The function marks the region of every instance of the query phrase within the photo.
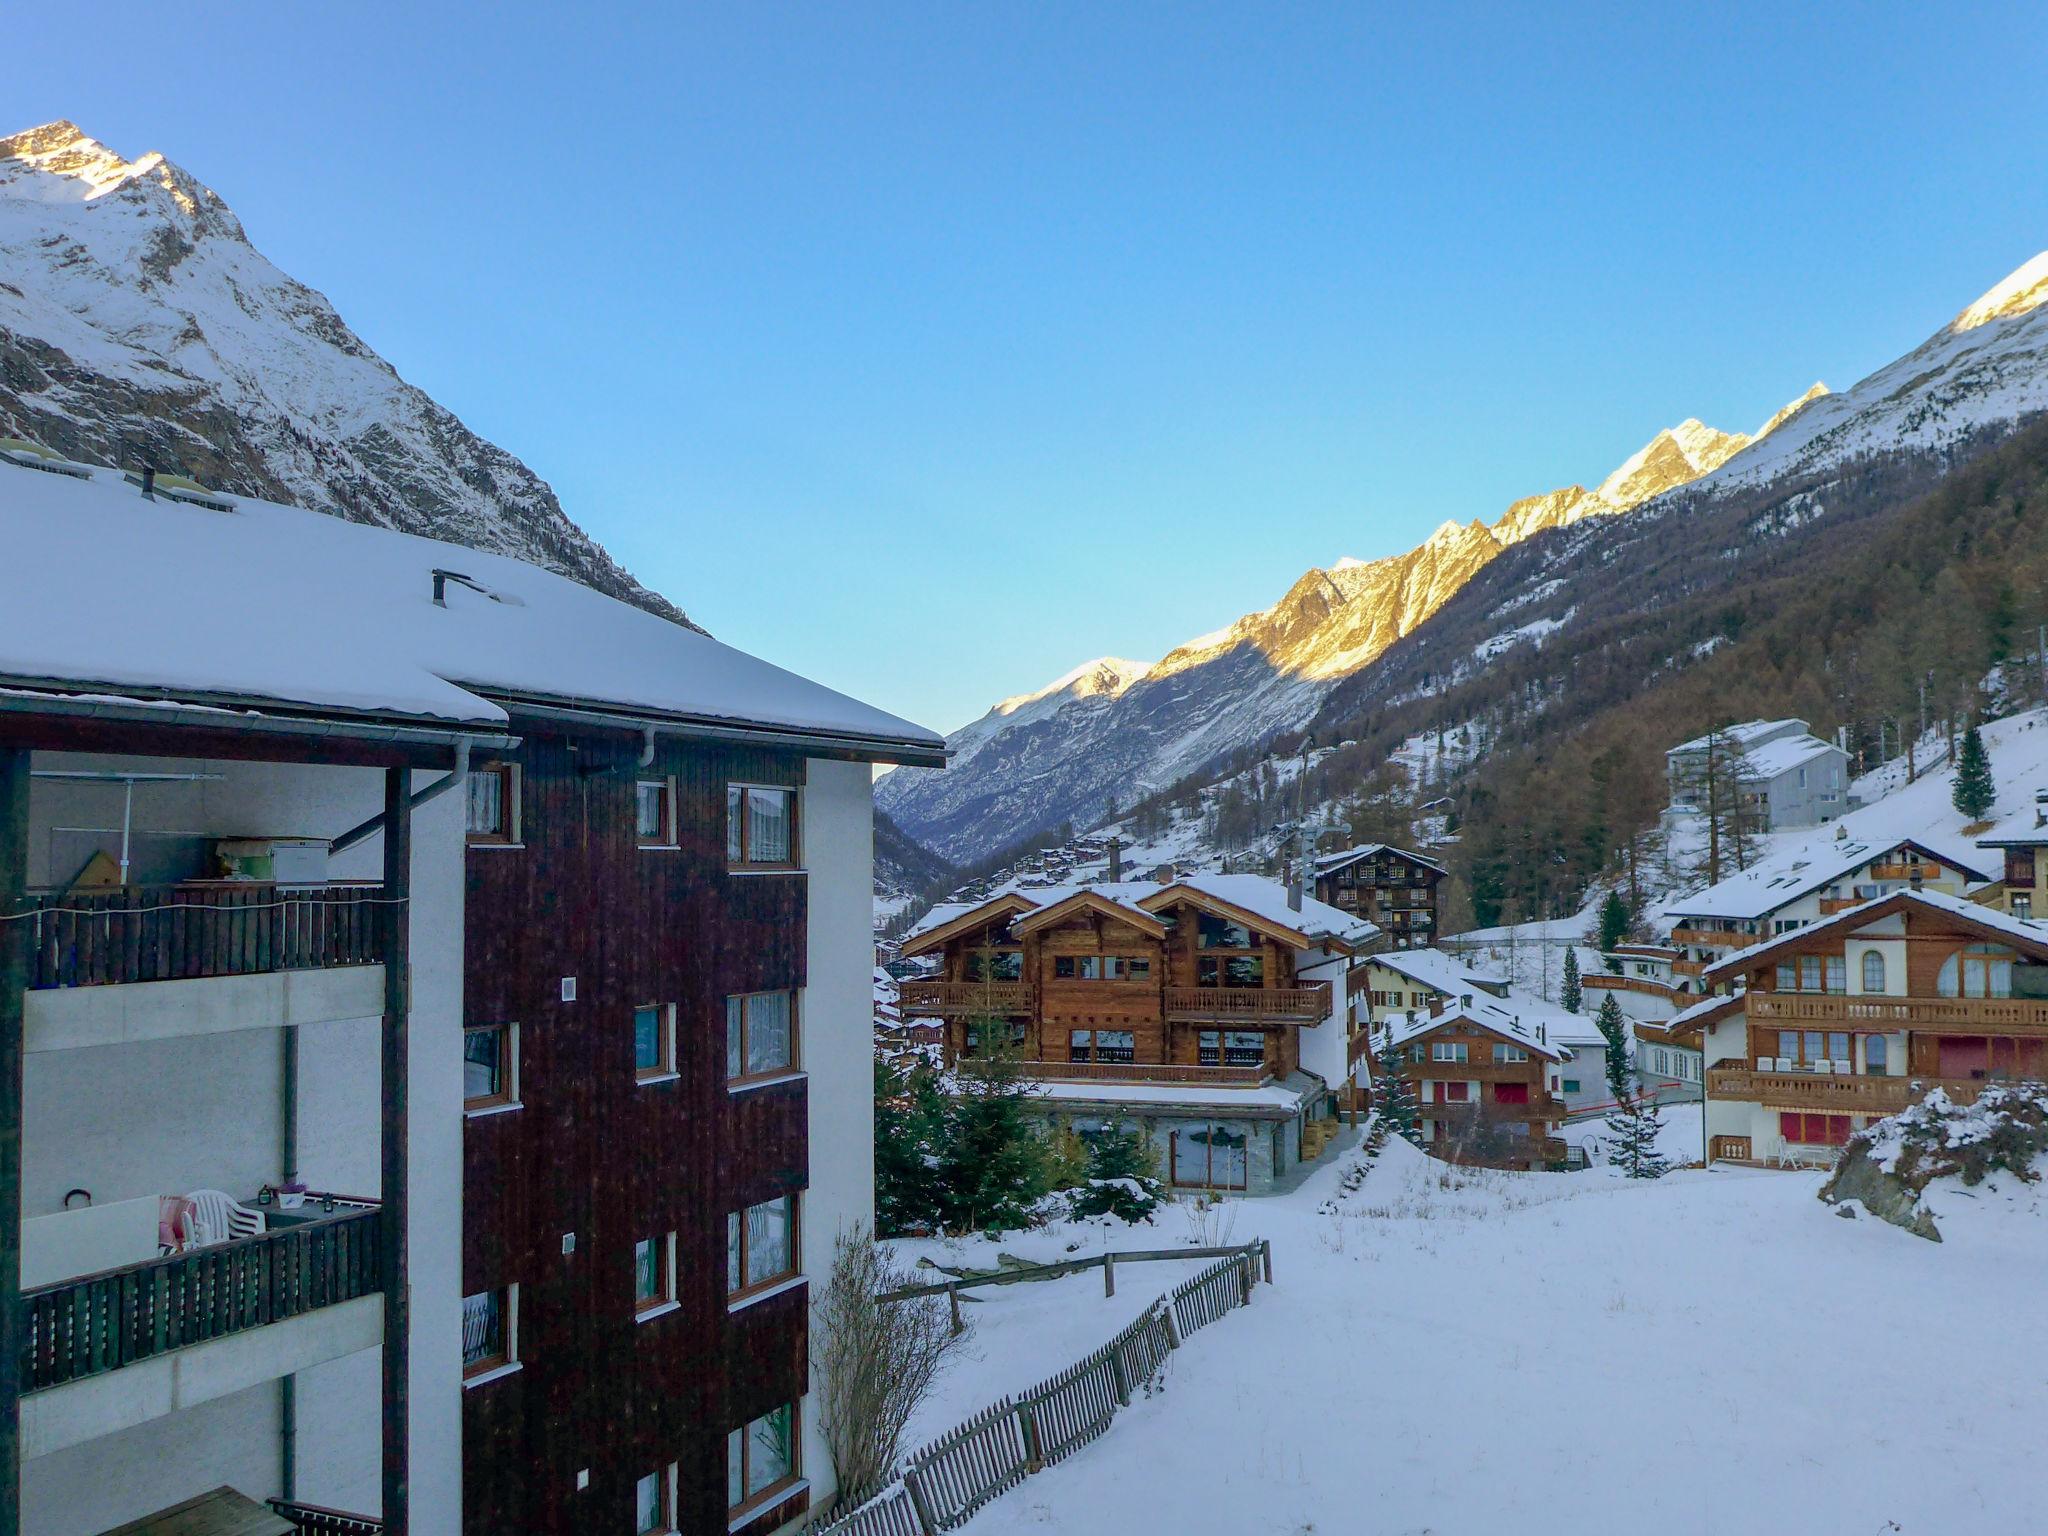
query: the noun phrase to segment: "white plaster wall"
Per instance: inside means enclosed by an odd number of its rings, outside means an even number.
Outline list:
[[[23,1536],[91,1536],[224,1484],[256,1496],[275,1492],[279,1471],[279,1389],[272,1381],[76,1446],[24,1461],[21,1471]]]
[[[1333,1012],[1317,1025],[1302,1029],[1300,1033],[1301,1066],[1320,1077],[1335,1090],[1346,1082],[1348,1041],[1345,1020],[1348,1002],[1345,995],[1347,973],[1352,962],[1346,956],[1332,956],[1321,950],[1310,950],[1297,963],[1297,972],[1307,980],[1328,982],[1332,988]]]
[[[1906,996],[1907,965],[1906,948],[1903,937],[1892,939],[1873,939],[1858,935],[1850,938],[1845,945],[1848,991],[1852,995],[1863,995],[1863,956],[1866,951],[1877,951],[1884,956],[1886,984],[1879,995]]]
[[[809,1079],[810,1182],[802,1231],[804,1269],[816,1290],[827,1278],[838,1233],[873,1219],[872,984],[873,952],[872,923],[873,804],[871,771],[865,764],[810,759],[802,809],[808,880],[807,991],[804,1001],[804,1050]],[[804,1404],[804,1466],[812,1482],[814,1505],[830,1503],[834,1489],[812,1399]],[[812,1341],[812,1359],[821,1355],[820,1340]]]
[[[297,1374],[297,1471],[295,1494],[302,1501],[360,1514],[378,1512],[381,1500],[381,1416],[368,1410],[381,1399],[381,1351],[373,1348],[315,1366]],[[421,1533],[457,1527],[415,1523]]]

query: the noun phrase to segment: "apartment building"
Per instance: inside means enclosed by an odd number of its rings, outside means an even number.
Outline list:
[[[1817,826],[1835,820],[1854,808],[1848,792],[1848,754],[1840,745],[1812,735],[1805,720],[1789,719],[1748,721],[1681,744],[1666,752],[1670,803],[1666,815],[1667,831],[1677,822],[1700,811],[1707,782],[1720,765],[1710,762],[1711,753],[1732,753],[1726,768],[1735,776],[1735,792],[1745,825],[1760,832]]]
[[[1739,989],[1730,996],[1706,1000],[1672,1022],[1701,1036],[1706,1070],[1706,1123],[1709,1157],[1727,1162],[1829,1163],[1855,1130],[1906,1107],[1936,1086],[1966,1104],[1991,1080],[2041,1076],[2048,1063],[2048,929],[1953,894],[1909,889],[1849,908],[1746,948],[1707,969],[1708,984]]]
[[[1510,988],[1506,978],[1468,968],[1453,956],[1432,947],[1382,952],[1371,955],[1364,969],[1361,1003],[1354,1025],[1427,1010],[1435,1005],[1449,1003],[1466,994],[1475,992],[1502,999]]]
[[[940,738],[686,630],[519,562],[242,498],[157,496],[105,469],[50,477],[0,466],[0,527],[14,556],[0,579],[0,1227],[0,1456],[10,1471],[0,1529],[59,1536],[130,1530],[771,1532],[834,1493],[810,1404],[808,1286],[872,1202],[871,763],[943,761]],[[66,571],[122,596],[118,612],[79,624]]]
[[[1528,1170],[1563,1165],[1567,1146],[1553,1131],[1567,1113],[1563,1090],[1564,1050],[1551,1039],[1547,1022],[1523,1018],[1508,1002],[1470,991],[1372,1026],[1369,1036],[1376,1063],[1390,1047],[1417,1099],[1424,1147],[1454,1159]]]
[[[1397,950],[1431,946],[1438,931],[1438,888],[1447,871],[1441,863],[1422,854],[1379,842],[1320,856],[1314,863],[1314,888],[1317,899],[1375,924],[1387,935],[1388,946]]]
[[[1177,1187],[1261,1193],[1318,1147],[1346,1076],[1350,985],[1362,951],[1380,937],[1373,924],[1261,876],[1199,874],[1162,883],[1120,882],[1067,887],[1015,887],[978,902],[935,907],[903,942],[904,955],[936,957],[939,976],[900,983],[903,1017],[944,1020],[946,1059],[954,1063],[985,1050],[991,1031],[1019,1055],[1047,1116],[1085,1135],[1112,1127],[1141,1130],[1154,1145],[1166,1178]]]
[[[1989,896],[1994,904],[2017,918],[2033,918],[2037,913],[2048,918],[2048,789],[2036,790],[2031,808],[2019,815],[2002,821],[1978,839],[1978,845],[2002,861],[1998,886]]]

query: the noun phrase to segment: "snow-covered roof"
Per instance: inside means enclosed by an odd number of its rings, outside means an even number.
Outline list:
[[[1725,1011],[1741,1006],[1741,994],[1705,995],[1660,1024],[1666,1032],[1674,1034],[1714,1021]]]
[[[1737,951],[1708,967],[1703,975],[1714,982],[1748,972],[1771,953],[1783,947],[1802,944],[1832,932],[1850,932],[1875,919],[1916,906],[1955,917],[2025,945],[2031,952],[2048,959],[2048,925],[2021,918],[1946,892],[1904,890],[1881,897]]]
[[[1843,818],[1804,841],[1694,895],[1669,901],[1666,912],[1675,918],[1760,919],[1906,845],[1978,879],[1987,878],[1984,861],[1964,837],[1941,830],[1910,834],[1886,829],[1883,802]]]
[[[1172,893],[1193,893],[1237,909],[1269,926],[1291,932],[1312,943],[1328,938],[1348,947],[1362,944],[1380,932],[1374,924],[1305,894],[1298,910],[1290,905],[1285,884],[1260,875],[1195,873],[1168,882],[1134,881],[1037,886],[1010,884],[977,902],[936,904],[904,935],[904,945],[973,913],[1004,903],[1045,911],[1084,894],[1125,909],[1149,923],[1157,921],[1158,911],[1172,903]]]
[[[1314,863],[1318,874],[1330,873],[1354,863],[1381,853],[1393,854],[1441,873],[1447,873],[1446,865],[1423,854],[1391,844],[1374,842],[1319,856]]]
[[[1506,986],[1506,978],[1465,967],[1446,952],[1424,947],[1401,950],[1391,950],[1369,956],[1371,963],[1394,971],[1407,978],[1448,996],[1476,989],[1482,991]]]
[[[1397,1047],[1441,1027],[1456,1025],[1478,1027],[1527,1048],[1546,1059],[1563,1061],[1565,1052],[1556,1039],[1553,1017],[1563,1012],[1545,1004],[1522,998],[1497,999],[1488,994],[1473,994],[1470,1006],[1456,999],[1436,1013],[1420,1010],[1393,1017],[1374,1030],[1379,1046],[1389,1041]]]
[[[1809,723],[1802,719],[1786,718],[1775,720],[1756,720],[1727,726],[1718,733],[1744,749],[1774,737],[1792,733],[1806,735]],[[1668,750],[1667,757],[1685,753],[1706,751],[1711,737],[1704,734]]]
[[[338,516],[238,497],[228,513],[141,493],[116,470],[98,468],[85,480],[0,466],[0,682],[59,691],[220,702],[451,724],[503,724],[508,698],[571,705],[717,727],[781,732],[844,743],[848,749],[934,761],[944,745],[938,735],[681,626],[516,559],[348,521]],[[445,605],[432,601],[436,569],[466,577],[445,582]]]
[[[1031,1080],[1033,1096],[1062,1101],[1256,1109],[1267,1108],[1289,1112],[1299,1107],[1306,1094],[1321,1090],[1322,1082],[1303,1075],[1246,1087],[1156,1084],[1119,1084],[1103,1082],[1063,1082]],[[1030,1069],[1028,1062],[1020,1069],[1028,1077]]]
[[[1783,738],[1769,741],[1744,752],[1744,777],[1759,780],[1773,780],[1801,766],[1832,754],[1846,758],[1846,753],[1834,743],[1810,735]]]
[[[2035,792],[2032,803],[2025,811],[2001,820],[1977,839],[1979,847],[1995,848],[2043,846],[2048,844],[2048,790]]]

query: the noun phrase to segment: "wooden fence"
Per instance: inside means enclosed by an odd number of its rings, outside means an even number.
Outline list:
[[[24,1394],[101,1373],[179,1348],[269,1324],[377,1292],[381,1284],[380,1257],[381,1211],[372,1208],[65,1281],[25,1293],[21,1300],[26,1323],[20,1386]]]
[[[1061,1461],[1103,1433],[1121,1408],[1152,1380],[1188,1335],[1249,1302],[1259,1278],[1271,1281],[1271,1243],[1263,1239],[1238,1248],[1116,1254],[1035,1269],[1068,1273],[1101,1264],[1113,1288],[1114,1263],[1218,1255],[1216,1262],[1160,1299],[1100,1349],[1017,1397],[1005,1397],[911,1457],[900,1479],[866,1498],[842,1501],[811,1527],[815,1536],[935,1536],[963,1525],[973,1514],[1029,1476]],[[1012,1272],[979,1280],[910,1288],[892,1295],[897,1299],[955,1291],[961,1284],[1002,1284],[1045,1275]]]
[[[124,887],[109,891],[32,893],[25,901],[30,990],[238,975],[380,963],[383,955],[382,886],[349,885],[283,890],[269,884],[224,882],[204,885]]]

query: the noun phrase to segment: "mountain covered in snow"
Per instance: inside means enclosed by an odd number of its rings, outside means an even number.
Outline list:
[[[1150,791],[1165,788],[1222,754],[1301,725],[1313,716],[1334,683],[1358,671],[1423,623],[1502,550],[1545,531],[1624,512],[1721,466],[1826,391],[1818,384],[1753,435],[1719,431],[1693,419],[1659,432],[1592,489],[1577,484],[1513,502],[1493,523],[1447,521],[1411,552],[1372,560],[1346,559],[1306,573],[1274,604],[1182,645],[1154,664],[1106,657],[1084,663],[1040,690],[1005,700],[948,738],[954,762],[944,771],[891,774],[878,785],[878,800],[910,832],[957,862],[974,858],[1021,837],[1070,820],[1085,826]]]
[[[213,191],[158,153],[127,161],[66,121],[0,138],[0,435],[32,439],[79,460],[176,471],[228,492],[300,505],[531,561],[680,623],[690,622],[674,606],[633,579],[567,517],[551,489],[518,459],[473,433],[360,340],[322,295],[286,275],[254,249],[237,217]]]

